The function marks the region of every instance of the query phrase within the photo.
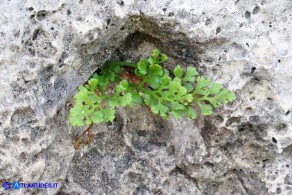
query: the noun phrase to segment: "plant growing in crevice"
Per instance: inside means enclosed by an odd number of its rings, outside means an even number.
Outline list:
[[[222,86],[223,85],[199,75],[194,67],[188,67],[185,71],[181,66],[177,66],[171,73],[161,65],[167,61],[166,54],[160,54],[158,49],[155,49],[149,58],[141,58],[137,64],[119,61],[107,61],[100,74],[95,73],[84,86],[79,86],[78,91],[74,97],[75,103],[73,108],[71,108],[69,120],[71,126],[79,126],[90,125],[78,138],[75,144],[75,149],[77,149],[80,142],[80,138],[87,132],[88,136],[88,143],[90,143],[90,130],[93,124],[113,121],[115,117],[115,109],[118,107],[130,107],[137,105],[146,104],[154,114],[157,114],[166,119],[172,114],[175,118],[180,119],[185,116],[191,119],[197,118],[197,112],[195,109],[195,104],[199,108],[201,115],[212,115],[213,109],[227,103],[231,102],[235,100],[235,94]]]

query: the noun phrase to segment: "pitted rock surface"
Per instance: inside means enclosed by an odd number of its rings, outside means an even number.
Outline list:
[[[244,194],[292,194],[292,40],[292,3],[288,0],[256,0],[252,1],[236,0],[159,0],[45,0],[41,1],[25,0],[3,0],[0,5],[0,139],[0,174],[1,186],[5,181],[40,182],[58,182],[58,189],[30,189],[10,190],[11,194],[165,194],[199,195]],[[137,107],[133,109],[119,109],[113,122],[94,126],[91,145],[81,144],[77,151],[73,146],[76,136],[86,128],[70,127],[68,123],[69,110],[73,103],[72,97],[78,86],[83,84],[107,60],[125,60],[135,62],[142,56],[147,57],[155,47],[169,56],[168,69],[173,69],[177,64],[196,67],[200,73],[236,92],[237,98],[235,102],[217,109],[213,116],[199,118],[193,121],[185,119],[179,121],[172,118],[167,121],[150,113],[147,107]],[[8,192],[1,187],[0,194]]]

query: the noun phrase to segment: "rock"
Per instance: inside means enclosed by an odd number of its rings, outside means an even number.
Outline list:
[[[0,30],[0,168],[2,183],[15,181],[26,182],[58,182],[58,189],[22,189],[18,191],[11,189],[11,193],[28,194],[203,194],[291,194],[292,157],[291,153],[292,139],[292,61],[291,54],[292,34],[290,0],[274,1],[219,1],[221,2],[181,0],[170,1],[104,0],[91,1],[87,0],[71,1],[5,1],[1,3]],[[186,119],[178,122],[172,118],[166,121],[150,113],[146,107],[139,107],[132,109],[119,109],[114,123],[94,125],[91,145],[81,144],[76,152],[73,146],[76,136],[86,128],[70,127],[68,123],[69,110],[73,103],[72,97],[77,87],[87,81],[94,72],[108,59],[136,61],[142,56],[148,56],[155,47],[170,57],[166,68],[173,69],[177,63],[184,67],[193,66],[202,74],[220,83],[237,93],[236,102],[217,109],[212,117],[200,117],[192,122]],[[1,193],[8,192],[1,187]]]

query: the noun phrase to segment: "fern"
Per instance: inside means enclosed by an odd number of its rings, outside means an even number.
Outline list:
[[[162,64],[167,61],[167,56],[159,53],[159,49],[155,49],[149,59],[141,58],[137,64],[127,63],[129,62],[113,61],[107,62],[104,67],[101,75],[95,74],[84,86],[80,86],[74,97],[75,103],[74,107],[70,111],[69,121],[72,126],[80,126],[112,121],[115,119],[115,109],[118,107],[130,107],[135,105],[145,103],[151,110],[155,114],[167,119],[171,114],[176,118],[180,119],[184,115],[191,119],[197,118],[197,111],[194,109],[197,104],[202,115],[212,115],[213,109],[227,103],[231,102],[235,100],[235,94],[222,86],[222,85],[204,77],[199,75],[194,67],[188,67],[185,71],[181,66],[177,66],[174,70],[172,75],[167,69],[162,67]]]

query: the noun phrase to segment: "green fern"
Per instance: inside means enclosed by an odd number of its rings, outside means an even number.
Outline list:
[[[107,62],[100,75],[96,74],[88,81],[86,85],[79,87],[77,92],[74,97],[75,103],[74,107],[70,110],[70,114],[69,121],[72,126],[80,126],[105,122],[113,121],[115,117],[115,109],[118,107],[129,107],[139,104],[145,103],[151,110],[155,114],[157,114],[167,119],[171,114],[176,118],[180,119],[184,115],[191,119],[197,118],[197,113],[194,108],[197,104],[202,115],[212,115],[213,109],[227,103],[231,102],[235,100],[235,94],[224,88],[221,84],[214,82],[202,76],[198,76],[198,73],[194,67],[188,67],[185,72],[181,66],[177,66],[171,75],[168,70],[162,67],[162,63],[167,62],[167,56],[159,53],[159,49],[155,49],[149,59],[143,58],[136,64],[126,62],[114,61]],[[135,82],[128,77],[123,78],[123,73],[128,72],[122,67],[130,67],[132,70],[132,78],[136,79]]]

